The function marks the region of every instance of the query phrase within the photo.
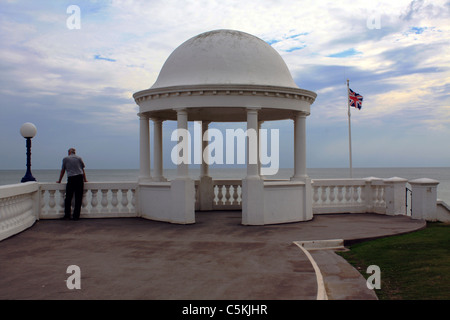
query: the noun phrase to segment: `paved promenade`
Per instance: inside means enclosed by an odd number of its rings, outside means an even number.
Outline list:
[[[330,239],[342,239],[353,241],[414,231],[425,227],[425,222],[401,216],[394,217],[372,214],[347,214],[315,216],[312,221],[268,226],[242,226],[239,210],[196,213],[197,223],[192,225],[175,225],[136,218],[122,219],[83,219],[76,221],[42,220],[26,231],[0,242],[0,299],[129,299],[248,300],[314,300],[317,296],[316,274],[310,260],[292,241]],[[376,299],[374,293],[366,288],[364,279],[344,260],[331,251],[310,251],[321,270],[329,299]],[[70,265],[78,265],[81,271],[81,290],[68,290],[65,281],[70,275],[65,272]]]

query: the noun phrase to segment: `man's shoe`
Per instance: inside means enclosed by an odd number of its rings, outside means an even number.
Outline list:
[[[66,216],[62,216],[64,217],[60,218],[60,220],[70,220],[70,217]]]

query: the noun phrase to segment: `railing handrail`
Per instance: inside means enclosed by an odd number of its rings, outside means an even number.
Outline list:
[[[0,186],[0,199],[14,196],[19,195],[31,193],[38,191],[40,185],[36,182],[28,182],[26,183],[19,183],[17,184]]]
[[[113,189],[112,188],[118,187],[119,190],[121,187],[128,188],[136,187],[139,183],[136,181],[110,181],[108,182],[88,182],[84,183],[84,189],[88,190],[92,189],[107,188]],[[66,186],[65,182],[58,183],[54,182],[55,183],[47,182],[38,182],[39,186],[41,190],[64,190]]]

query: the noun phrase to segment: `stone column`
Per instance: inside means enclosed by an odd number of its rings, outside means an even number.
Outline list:
[[[139,181],[151,181],[150,164],[150,143],[149,122],[149,118],[143,114],[139,114],[140,124],[140,168]]]
[[[210,123],[209,121],[202,121],[201,140],[202,138],[201,144],[202,148],[201,149],[202,157],[201,168],[200,177],[208,177],[209,175],[208,153],[204,152],[207,147],[209,143],[208,138],[205,134],[205,133],[208,129],[208,127]]]
[[[261,138],[260,133],[261,127],[264,122],[265,121],[258,121],[258,128],[257,132],[258,142],[258,157],[257,161],[258,165],[258,174],[263,180],[264,178],[261,174],[261,155],[260,157],[261,149]]]
[[[154,127],[154,135],[153,133],[154,139],[154,181],[167,181],[163,175],[163,157],[162,134],[162,127],[163,121],[160,119],[153,119]]]
[[[199,192],[199,210],[204,211],[211,211],[213,206],[214,192],[213,188],[214,188],[212,179],[209,175],[208,153],[205,153],[205,149],[209,146],[208,136],[204,134],[207,132],[210,121],[202,121],[201,144],[202,148],[201,149],[202,156],[201,169],[198,194]]]
[[[307,178],[306,165],[306,116],[303,112],[299,112],[295,115],[294,122],[294,175],[290,180],[303,180]]]
[[[247,108],[247,133],[248,137],[247,152],[247,176],[242,182],[242,224],[247,225],[262,225],[265,223],[264,200],[264,182],[259,175],[258,164],[259,153],[258,152],[259,147],[257,129],[258,131],[258,108]]]
[[[177,109],[177,121],[178,137],[183,136],[181,144],[183,151],[183,158],[188,161],[178,163],[177,168],[177,177],[171,181],[171,200],[170,204],[171,208],[171,222],[184,224],[195,223],[195,185],[194,180],[190,179],[188,173],[189,148],[190,144],[188,140],[188,135],[186,135],[188,127],[188,114],[186,109]],[[179,149],[176,154],[179,156]]]
[[[258,112],[259,108],[247,108],[247,133],[248,137],[247,150],[247,179],[260,179],[259,170],[259,154],[258,119]]]
[[[182,131],[187,132],[188,128],[188,115],[186,109],[177,109],[177,129]],[[177,165],[177,178],[188,178],[188,162],[182,161]],[[183,154],[183,158],[189,160],[189,145],[188,136],[183,136],[182,141]],[[178,135],[180,138],[181,134],[179,131]],[[178,155],[179,157],[179,152]]]

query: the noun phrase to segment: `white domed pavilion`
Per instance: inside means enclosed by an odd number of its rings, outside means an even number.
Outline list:
[[[282,58],[269,44],[258,38],[243,32],[231,30],[215,30],[198,35],[188,40],[175,49],[164,64],[156,81],[151,88],[137,92],[133,96],[139,107],[140,127],[140,147],[139,212],[145,218],[176,223],[195,223],[195,182],[188,177],[188,164],[180,163],[177,167],[177,177],[168,183],[163,176],[162,147],[162,122],[166,120],[176,120],[180,129],[187,129],[189,121],[202,121],[202,135],[208,129],[209,122],[247,122],[247,130],[258,130],[263,121],[293,119],[295,128],[294,146],[295,150],[294,175],[290,181],[266,181],[260,176],[260,164],[247,162],[247,177],[242,180],[242,224],[258,225],[308,220],[312,218],[311,195],[311,184],[306,172],[306,118],[310,113],[310,106],[317,96],[314,92],[298,88]],[[197,187],[201,210],[211,210],[212,180],[208,173],[208,164],[203,160],[200,180]],[[154,171],[152,176],[150,167],[149,119],[154,120]],[[203,149],[207,146],[202,140]]]

